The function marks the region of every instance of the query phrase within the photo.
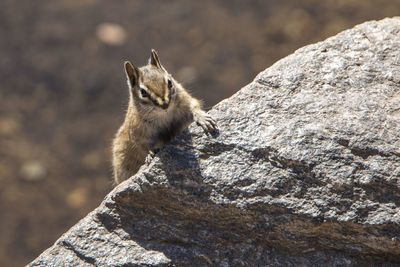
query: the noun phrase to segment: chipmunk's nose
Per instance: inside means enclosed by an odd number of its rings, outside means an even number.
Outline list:
[[[163,101],[163,104],[161,106],[162,109],[167,109],[169,107],[169,103],[168,103],[165,101]]]

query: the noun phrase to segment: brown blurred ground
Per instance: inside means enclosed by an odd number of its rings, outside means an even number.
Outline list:
[[[204,100],[207,108],[229,96],[249,82],[257,73],[301,46],[318,41],[361,22],[400,14],[400,0],[356,0],[224,1],[128,1],[85,0],[33,1],[1,0],[0,5],[0,190],[0,266],[19,266],[27,263],[48,247],[64,232],[99,204],[105,195],[111,190],[110,141],[122,120],[127,101],[127,90],[122,67],[123,60],[129,59],[139,66],[146,62],[151,48],[157,48],[164,64],[171,73],[189,87],[194,95]]]

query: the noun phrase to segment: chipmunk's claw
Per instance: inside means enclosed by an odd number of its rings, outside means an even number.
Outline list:
[[[217,130],[217,125],[216,123],[211,116],[203,111],[201,113],[196,115],[194,119],[197,124],[198,125],[203,129],[206,134],[211,134],[216,132]]]

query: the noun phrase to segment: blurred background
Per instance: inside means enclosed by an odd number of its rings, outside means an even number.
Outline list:
[[[185,0],[153,1],[60,0],[56,1],[0,0],[0,238],[0,266],[20,266],[28,263],[55,242],[57,238],[98,205],[112,188],[112,176],[110,158],[110,145],[114,134],[122,122],[128,99],[128,94],[122,62],[127,59],[140,66],[147,63],[151,48],[157,49],[164,66],[209,108],[224,98],[228,97],[252,80],[258,73],[302,46],[319,41],[362,22],[400,15],[400,0],[263,0],[189,1]]]

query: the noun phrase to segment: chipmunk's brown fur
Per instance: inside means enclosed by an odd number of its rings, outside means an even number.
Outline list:
[[[117,184],[135,174],[144,162],[146,157],[150,151],[160,148],[172,139],[194,121],[203,128],[205,132],[213,132],[216,128],[215,123],[211,117],[202,110],[198,100],[192,97],[165,69],[161,64],[156,51],[152,50],[148,65],[138,68],[128,61],[124,64],[128,83],[130,99],[128,108],[124,122],[118,131],[113,142],[113,159],[114,177]]]

